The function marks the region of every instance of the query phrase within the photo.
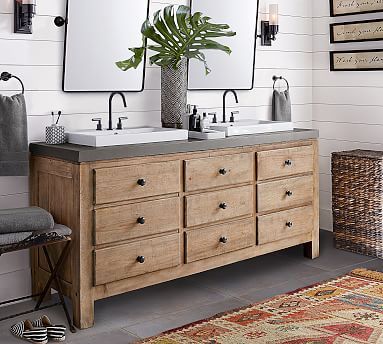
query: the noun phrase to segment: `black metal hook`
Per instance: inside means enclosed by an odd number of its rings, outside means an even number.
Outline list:
[[[21,79],[16,76],[11,74],[8,72],[2,72],[0,76],[0,80],[5,81],[7,81],[13,78],[19,81],[21,85],[22,89],[22,94],[26,93],[25,92],[24,84],[23,83]]]
[[[66,23],[66,19],[60,16],[57,16],[56,18],[55,16],[54,23],[57,27],[61,27],[65,25]]]
[[[272,78],[273,82],[274,80],[273,88],[275,91],[275,85],[278,80],[284,80],[286,82],[287,86],[287,90],[289,90],[290,86],[288,81],[282,76],[275,76],[275,74]]]

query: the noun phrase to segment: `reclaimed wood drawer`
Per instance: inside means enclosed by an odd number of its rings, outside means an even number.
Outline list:
[[[242,154],[235,154],[224,156],[187,160],[184,162],[185,170],[185,192],[191,191],[202,190],[209,188],[239,184],[243,183],[252,182],[254,178],[254,158],[253,154],[247,153]]]
[[[95,242],[96,245],[109,243],[152,235],[179,229],[180,215],[180,205],[178,196],[172,198],[132,204],[121,206],[99,209],[94,210]]]
[[[313,176],[304,176],[300,177],[288,178],[286,179],[258,184],[257,189],[257,212],[263,212],[302,205],[313,201]]]
[[[312,206],[306,206],[304,207],[296,208],[294,209],[266,215],[258,216],[258,244],[261,245],[295,236],[301,234],[312,232],[313,228],[314,213]]]
[[[167,162],[153,163],[139,165],[94,169],[95,195],[95,204],[100,204],[135,199],[180,192],[181,185],[180,176],[180,165],[179,161],[171,161]]]
[[[213,192],[209,192],[202,194],[187,196],[185,200],[186,206],[186,227],[191,227],[223,220],[226,220],[247,215],[252,215],[254,207],[253,196],[253,186],[244,186],[242,187],[232,188],[220,191]]]
[[[258,180],[265,180],[274,178],[290,176],[292,175],[312,172],[314,167],[314,153],[313,146],[304,146],[300,147],[297,147],[260,152],[257,153],[257,172]]]
[[[113,247],[100,249],[96,249],[94,253],[94,284],[99,285],[140,275],[177,266],[180,264],[180,250],[179,233],[151,239],[143,240]]]
[[[186,262],[189,263],[200,260],[253,246],[255,245],[255,227],[253,218],[234,222],[186,232]]]

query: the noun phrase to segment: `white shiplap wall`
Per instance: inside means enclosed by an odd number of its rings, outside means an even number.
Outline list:
[[[331,152],[361,148],[383,150],[383,72],[377,71],[329,72],[329,50],[335,50],[372,49],[383,48],[383,42],[373,42],[334,44],[329,43],[329,23],[383,18],[382,14],[372,14],[345,16],[334,18],[329,17],[329,1],[313,1],[313,127],[320,129],[320,199],[321,217],[321,228],[332,230],[331,199]]]
[[[61,123],[69,129],[80,129],[92,126],[90,121],[92,117],[103,117],[106,121],[108,94],[66,94],[61,91],[62,57],[63,52],[64,30],[53,25],[54,17],[65,13],[65,0],[38,0],[38,14],[34,21],[34,35],[13,35],[13,0],[0,0],[0,71],[8,71],[22,78],[25,83],[28,108],[29,140],[44,140],[44,127],[50,124],[50,112],[60,110],[64,113]],[[271,117],[271,77],[275,74],[282,75],[289,79],[291,86],[293,109],[293,119],[298,127],[311,127],[312,113],[312,11],[311,0],[272,0],[280,3],[280,17],[281,32],[272,47],[258,47],[257,52],[255,87],[253,91],[239,92],[241,117],[265,119]],[[148,65],[145,92],[127,95],[130,126],[160,125],[160,69]],[[0,300],[29,293],[29,260],[27,252],[3,256],[0,260]],[[0,208],[20,207],[28,205],[28,178],[14,178],[2,177],[0,181]],[[200,105],[201,109],[221,111],[221,92],[189,92],[189,102]],[[186,3],[186,0],[152,0],[151,12],[169,3]],[[0,83],[0,92],[11,95],[6,90],[16,91],[18,86],[16,82]],[[267,12],[268,1],[260,0],[261,19]],[[123,108],[116,102],[115,112],[123,112]]]

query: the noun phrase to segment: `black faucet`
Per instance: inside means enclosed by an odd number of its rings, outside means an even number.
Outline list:
[[[228,93],[233,93],[233,94],[235,98],[236,103],[238,104],[238,97],[236,92],[234,91],[236,90],[229,89],[231,90],[226,90],[223,95],[223,119],[222,123],[226,123],[226,97]]]
[[[121,92],[112,92],[109,98],[109,123],[108,130],[113,130],[112,115],[112,101],[115,95],[120,95],[122,98],[125,109],[127,106],[126,100],[124,94]]]

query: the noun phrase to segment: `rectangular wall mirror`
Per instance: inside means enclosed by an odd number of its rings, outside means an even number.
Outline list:
[[[138,68],[124,72],[117,68],[115,62],[130,57],[131,53],[127,48],[141,46],[142,42],[141,28],[142,24],[148,16],[149,0],[111,0],[107,1],[99,0],[67,0],[67,22],[65,44],[63,90],[67,92],[94,92],[127,91],[138,92],[144,89],[145,63],[141,64]]]
[[[229,24],[232,30],[238,33],[235,37],[216,39],[220,42],[229,46],[232,50],[232,54],[228,55],[223,52],[217,51],[206,51],[207,62],[212,71],[207,77],[202,63],[192,59],[189,64],[189,90],[221,90],[225,89],[248,90],[253,89],[255,65],[256,40],[258,11],[258,0],[191,0],[192,13],[199,11],[212,18],[214,23],[222,23]]]

